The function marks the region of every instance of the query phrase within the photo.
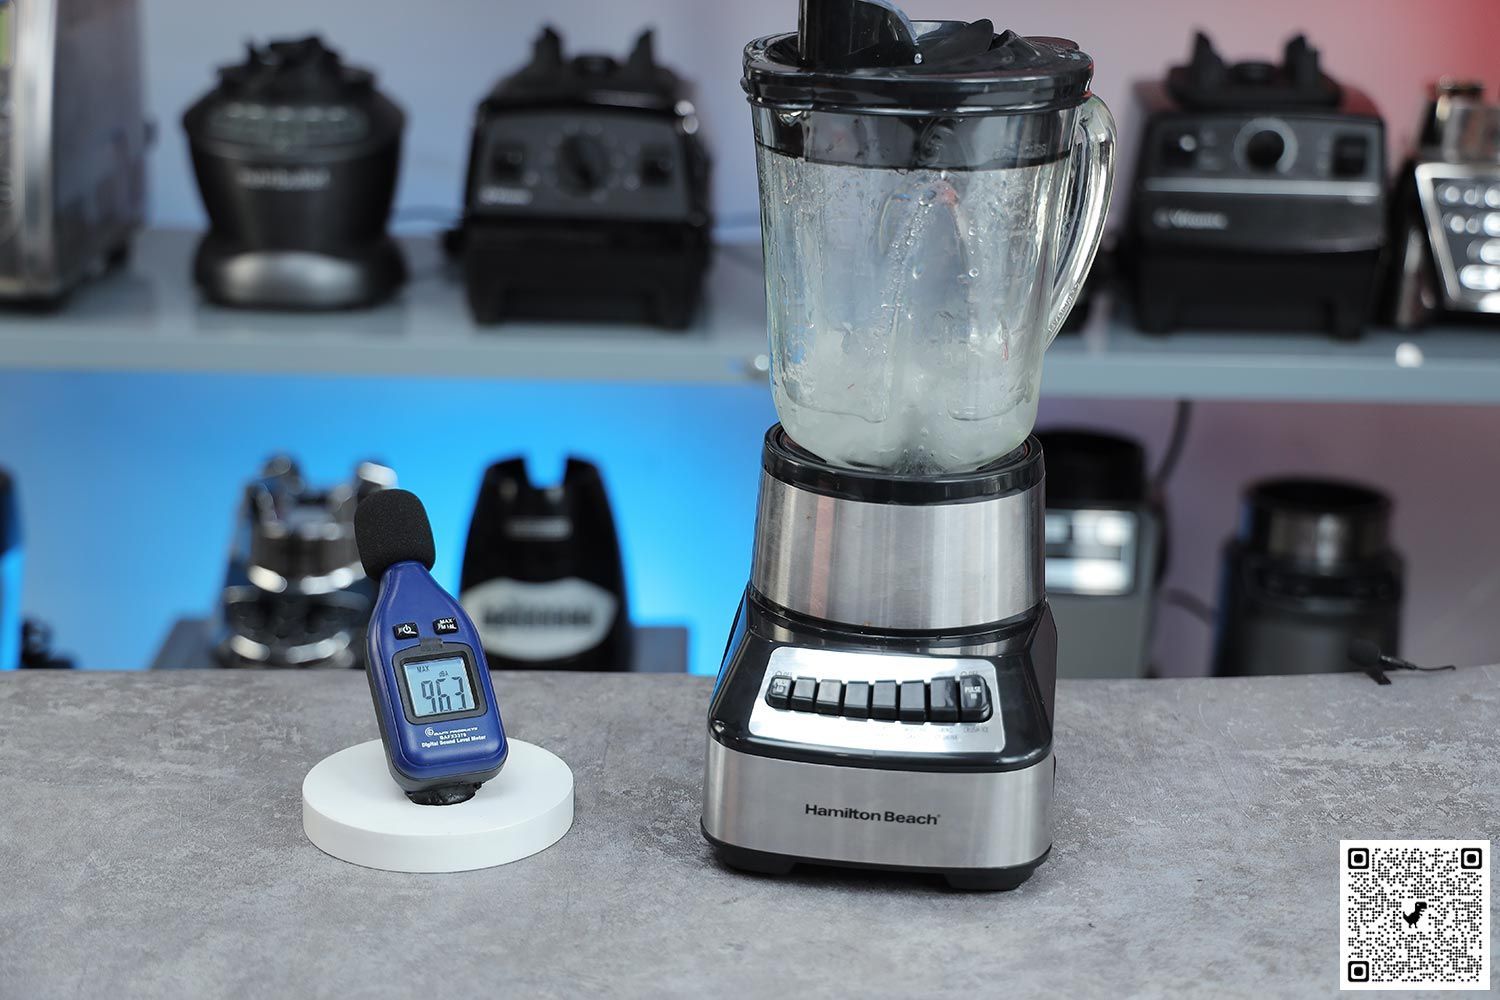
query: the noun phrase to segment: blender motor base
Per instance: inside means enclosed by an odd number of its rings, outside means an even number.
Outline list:
[[[818,858],[807,858],[748,849],[720,841],[710,835],[700,822],[700,830],[722,864],[739,871],[770,876],[786,876],[799,866],[829,867],[940,876],[950,888],[963,891],[1010,891],[1025,883],[1050,854],[1050,846],[1040,857],[1029,863],[1017,866],[987,869],[954,869],[935,867],[885,865]]]

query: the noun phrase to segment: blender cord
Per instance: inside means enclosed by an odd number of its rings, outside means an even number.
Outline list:
[[[1152,479],[1152,488],[1158,495],[1162,493],[1180,461],[1190,426],[1194,403],[1188,399],[1180,399],[1176,401],[1172,425],[1167,444],[1157,469]]]

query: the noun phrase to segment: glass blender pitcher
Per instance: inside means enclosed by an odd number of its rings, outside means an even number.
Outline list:
[[[990,22],[912,21],[886,0],[802,0],[798,33],[764,37],[746,46],[744,85],[753,108],[760,187],[774,402],[782,424],[795,443],[833,465],[920,476],[972,471],[998,460],[1022,444],[1034,425],[1043,352],[1065,320],[1097,251],[1111,192],[1116,130],[1105,104],[1088,92],[1093,60],[1069,41],[995,32]]]

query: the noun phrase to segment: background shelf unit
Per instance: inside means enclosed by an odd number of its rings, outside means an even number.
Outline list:
[[[126,269],[82,288],[58,310],[0,313],[0,368],[108,372],[208,372],[278,375],[393,376],[718,384],[743,384],[764,379],[767,363],[761,266],[757,244],[728,244],[717,249],[699,315],[690,330],[675,333],[645,326],[518,321],[482,328],[470,320],[460,282],[431,237],[403,240],[414,279],[393,302],[372,310],[323,314],[273,313],[231,310],[203,303],[189,278],[196,234],[159,229],[141,235]],[[1350,344],[1315,333],[1177,333],[1163,337],[1142,334],[1106,299],[1099,301],[1084,333],[1061,335],[1046,354],[1043,397],[1487,404],[1500,403],[1500,331],[1438,327],[1410,335],[1378,329]]]

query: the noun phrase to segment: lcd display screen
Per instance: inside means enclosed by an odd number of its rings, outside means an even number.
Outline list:
[[[401,665],[411,707],[415,717],[422,718],[470,710],[476,707],[475,695],[464,659],[460,657],[407,661]]]

